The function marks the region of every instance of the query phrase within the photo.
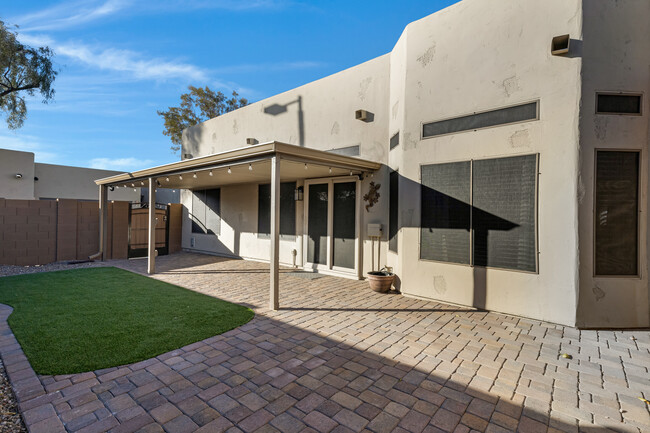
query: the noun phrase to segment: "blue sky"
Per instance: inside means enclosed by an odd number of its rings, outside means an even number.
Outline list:
[[[155,111],[179,104],[179,98],[189,85],[207,86],[228,94],[234,90],[254,102],[323,77],[389,52],[407,24],[456,2],[456,0],[356,1],[242,0],[85,0],[64,2],[0,0],[0,19],[10,25],[19,25],[19,39],[32,46],[48,45],[56,52],[55,62],[60,72],[55,83],[55,101],[45,106],[38,97],[28,102],[28,117],[22,129],[10,131],[0,122],[0,147],[34,152],[38,162],[131,171],[178,160],[179,156],[171,151],[169,138],[162,135],[163,123]]]

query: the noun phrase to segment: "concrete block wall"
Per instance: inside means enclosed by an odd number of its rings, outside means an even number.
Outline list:
[[[72,260],[84,260],[99,250],[99,209],[96,201],[83,201],[70,199],[50,200],[24,200],[0,199],[0,264],[25,266]],[[127,258],[128,248],[128,202],[111,202],[109,206],[109,249],[108,258],[122,259]]]

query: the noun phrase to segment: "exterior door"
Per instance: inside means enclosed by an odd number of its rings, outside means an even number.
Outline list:
[[[360,255],[358,234],[360,225],[359,220],[359,187],[360,183],[356,177],[339,178],[305,181],[305,239],[304,243],[305,259],[305,268],[321,271],[358,276],[359,262]]]
[[[148,239],[149,211],[147,203],[132,203],[129,212],[129,237],[128,258],[142,257],[146,257],[148,253]],[[169,220],[168,216],[169,212],[168,206],[164,204],[156,204],[155,212],[157,221],[155,232],[155,248],[158,252],[158,255],[164,255],[168,254],[168,228]]]

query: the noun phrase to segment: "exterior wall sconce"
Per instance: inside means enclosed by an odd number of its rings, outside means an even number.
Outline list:
[[[294,197],[295,201],[303,201],[304,197],[304,187],[302,186],[300,186],[296,188],[294,192]]]
[[[355,115],[355,119],[358,120],[364,121],[367,120],[367,114],[368,114],[366,110],[358,109],[360,110],[356,110]]]
[[[16,179],[20,179],[24,176],[20,173],[16,173],[15,176]]]

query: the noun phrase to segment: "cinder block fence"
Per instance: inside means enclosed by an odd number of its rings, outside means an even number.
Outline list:
[[[72,260],[83,260],[99,251],[99,215],[98,202],[68,199],[48,200],[24,200],[0,199],[0,264],[25,266]],[[108,250],[107,259],[127,259],[129,244],[129,202],[114,201],[109,203],[108,212]],[[180,221],[181,213],[180,204],[172,204],[170,210],[169,252],[180,251]]]

